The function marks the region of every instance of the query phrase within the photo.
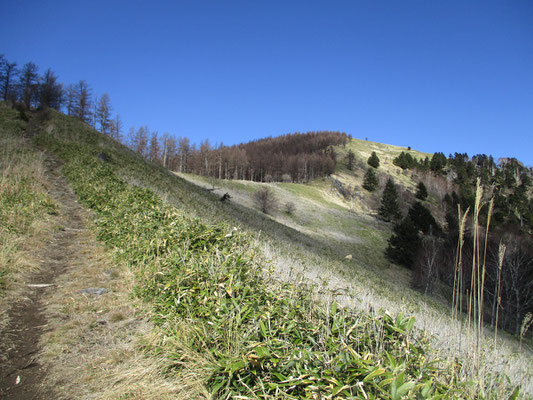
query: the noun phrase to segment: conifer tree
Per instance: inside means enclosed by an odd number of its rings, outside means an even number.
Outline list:
[[[347,162],[347,167],[350,171],[351,170],[353,169],[353,161],[354,163],[355,156],[354,152],[350,149],[347,154],[346,156]]]
[[[438,153],[434,153],[430,162],[430,169],[436,173],[440,173],[446,165],[447,164],[447,160],[446,156],[442,153],[440,152],[436,152]]]
[[[80,80],[73,89],[74,91],[74,106],[73,115],[83,121],[83,122],[90,123],[92,118],[91,105],[92,105],[91,98],[91,90],[88,85],[84,80]]]
[[[393,221],[399,219],[401,215],[398,203],[397,201],[398,195],[396,188],[391,178],[389,178],[384,189],[382,198],[381,202],[381,206],[379,210],[379,215],[386,221]]]
[[[430,233],[435,234],[440,234],[440,228],[431,213],[430,210],[425,207],[420,202],[416,201],[409,210],[408,214],[410,218],[413,222],[417,228],[426,234]]]
[[[427,189],[424,183],[420,181],[417,187],[417,191],[415,197],[420,200],[424,200],[427,198],[428,194]]]
[[[95,117],[100,126],[100,131],[105,134],[110,133],[111,123],[111,109],[112,109],[109,96],[106,92],[100,98],[97,104],[96,113]]]
[[[393,164],[403,169],[408,169],[415,168],[417,164],[416,160],[408,153],[404,152],[397,156],[397,157],[393,159]]]
[[[17,68],[17,64],[8,62],[3,55],[0,55],[0,96],[4,101],[15,100],[11,98],[15,96],[15,92],[13,89],[13,79],[17,76],[19,72]]]
[[[122,121],[120,117],[121,116],[117,114],[115,118],[116,119],[111,120],[110,132],[111,136],[112,137],[116,140],[120,142],[122,142],[123,138],[122,137]]]
[[[394,226],[394,233],[388,241],[388,246],[385,252],[386,256],[392,261],[411,269],[415,261],[416,255],[420,246],[421,240],[418,232],[418,228],[412,220],[408,216],[399,223]]]
[[[50,107],[58,110],[60,109],[64,99],[64,95],[63,88],[62,84],[58,82],[57,77],[50,68],[45,73],[39,86],[39,107]]]
[[[26,109],[30,109],[35,102],[37,97],[38,81],[39,78],[38,73],[38,66],[31,61],[23,66],[21,73],[19,82],[20,92],[20,99],[25,105]]]
[[[380,161],[376,153],[374,152],[373,151],[367,162],[369,165],[377,169],[379,167],[380,163]]]
[[[378,185],[378,178],[377,178],[373,168],[369,168],[366,173],[364,177],[363,185],[363,188],[371,192],[375,190],[377,190],[376,189]]]

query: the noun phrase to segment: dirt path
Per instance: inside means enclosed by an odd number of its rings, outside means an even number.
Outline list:
[[[0,334],[1,347],[4,353],[3,361],[0,365],[0,399],[55,399],[54,394],[46,384],[46,371],[37,358],[40,351],[40,338],[47,329],[47,320],[45,309],[49,298],[55,289],[55,283],[58,277],[70,267],[70,261],[76,250],[77,236],[86,229],[82,215],[86,211],[77,203],[76,198],[60,171],[60,162],[50,156],[46,159],[47,177],[51,186],[50,194],[59,207],[59,229],[55,231],[49,241],[35,256],[40,265],[40,271],[28,278],[26,287],[8,312],[9,324],[6,330]]]

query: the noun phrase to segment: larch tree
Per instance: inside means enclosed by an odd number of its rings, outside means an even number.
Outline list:
[[[155,163],[159,163],[160,161],[160,154],[161,150],[157,132],[153,132],[150,141],[149,157],[150,161],[154,162]]]
[[[389,178],[384,189],[381,201],[381,205],[378,212],[380,217],[388,222],[398,220],[401,216],[400,209],[398,203],[398,194],[394,183],[391,178]]]
[[[162,145],[162,155],[161,153],[162,163],[163,167],[167,167],[168,163],[169,156],[168,152],[169,148],[168,148],[170,136],[169,132],[165,132],[162,137],[161,139]]]
[[[123,125],[121,120],[120,115],[117,114],[115,118],[111,120],[110,129],[110,134],[112,138],[120,142],[124,141],[123,140],[122,135],[122,129]]]
[[[14,100],[15,94],[16,93],[13,87],[12,81],[15,79],[18,74],[17,63],[11,63],[7,61],[3,55],[0,58],[0,95],[4,101]]]
[[[66,107],[67,115],[70,116],[74,116],[76,112],[77,107],[76,103],[77,99],[76,89],[74,85],[70,83],[67,87],[66,92]]]
[[[92,105],[91,118],[90,125],[94,128],[92,129],[96,129],[97,123],[97,113],[99,101],[99,99],[97,95],[95,95],[91,103]]]
[[[178,167],[177,162],[177,146],[176,141],[174,137],[170,135],[168,135],[165,141],[165,160],[164,158],[165,163],[165,167],[173,171],[177,170]]]
[[[37,65],[32,62],[29,62],[24,65],[21,71],[19,81],[19,97],[22,102],[27,109],[31,109],[37,100],[38,84],[39,77],[38,73],[38,69]]]
[[[177,149],[179,157],[179,172],[189,172],[188,165],[189,157],[191,153],[191,147],[189,139],[185,137],[179,137],[178,140],[178,149]]]
[[[134,134],[131,145],[133,150],[140,154],[141,156],[146,157],[148,156],[148,134],[149,132],[148,127],[143,127],[141,126]]]
[[[90,124],[92,119],[92,113],[91,108],[92,104],[91,97],[91,90],[87,83],[84,80],[80,80],[74,89],[75,97],[75,107],[73,115],[81,120],[86,123]]]
[[[111,111],[112,109],[110,99],[108,94],[104,93],[100,98],[98,102],[98,105],[96,109],[96,118],[100,128],[100,131],[105,134],[109,134],[111,125]]]
[[[42,79],[39,89],[39,107],[47,107],[52,108],[59,111],[63,103],[64,97],[64,93],[62,84],[58,82],[57,77],[50,68],[45,73]]]
[[[353,151],[351,150],[352,149],[348,150],[346,157],[347,167],[350,172],[353,168],[353,164],[355,159],[355,155]]]

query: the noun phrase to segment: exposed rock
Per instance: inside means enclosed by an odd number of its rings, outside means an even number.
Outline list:
[[[108,292],[108,290],[104,288],[86,288],[88,289],[83,289],[78,292],[80,293],[84,293],[91,294],[99,296],[104,294]]]

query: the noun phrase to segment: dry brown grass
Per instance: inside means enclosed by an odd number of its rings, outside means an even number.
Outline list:
[[[57,399],[145,399],[208,398],[204,387],[191,371],[164,376],[162,372],[174,361],[162,359],[146,351],[157,341],[167,340],[150,322],[149,309],[132,298],[133,272],[125,266],[112,262],[112,255],[103,248],[88,229],[75,230],[73,257],[69,258],[66,272],[59,276],[52,287],[45,290],[42,300],[47,318],[46,333],[41,337],[42,350],[36,359],[48,373],[42,385],[52,387]],[[31,282],[37,271],[54,261],[45,258],[47,247],[56,232],[65,227],[68,214],[61,203],[57,203],[57,215],[40,214],[32,219],[15,207],[0,214],[0,266],[5,284],[0,295],[0,331],[9,323],[8,312],[11,304],[25,298],[26,284]],[[31,143],[19,135],[1,131],[0,136],[0,193],[17,190],[21,182],[29,183],[29,191],[48,197],[54,186],[49,180],[46,156],[32,147]],[[109,292],[101,296],[80,293],[81,289],[104,286]],[[84,220],[89,226],[92,215],[84,211]],[[7,226],[26,227],[18,233]]]
[[[9,207],[4,206],[0,215],[0,279],[3,283],[0,289],[0,329],[4,328],[7,321],[7,308],[20,296],[27,277],[39,269],[39,263],[30,254],[41,247],[50,234],[54,227],[54,220],[52,216],[31,209],[31,204],[28,209],[22,210],[25,205],[20,204]],[[0,135],[0,197],[20,190],[23,180],[27,186],[25,190],[30,191],[37,196],[46,196],[48,189],[46,184],[44,158],[43,153],[34,151],[26,140],[20,136],[1,130]],[[9,225],[20,228],[18,233],[8,229]]]
[[[68,271],[59,278],[48,300],[47,311],[49,315],[48,331],[42,339],[43,348],[42,359],[48,370],[48,384],[55,388],[59,399],[85,398],[90,399],[156,399],[201,398],[197,396],[190,396],[191,392],[201,392],[187,379],[177,379],[169,374],[166,378],[162,373],[172,362],[146,352],[157,340],[166,340],[150,322],[150,311],[131,295],[134,282],[134,274],[127,266],[114,263],[110,254],[97,243],[90,229],[79,233],[77,243],[78,249],[77,256],[72,260]],[[106,288],[108,292],[100,296],[79,292],[91,288]]]

